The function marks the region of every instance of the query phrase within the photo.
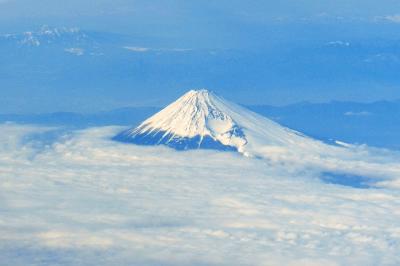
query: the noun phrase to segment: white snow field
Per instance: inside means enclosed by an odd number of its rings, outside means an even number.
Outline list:
[[[2,133],[0,139],[0,265],[220,265],[400,265],[400,174],[399,155],[393,152],[363,147],[351,147],[343,150],[336,150],[324,155],[317,153],[308,156],[296,155],[285,149],[269,149],[268,158],[246,157],[239,153],[208,150],[177,151],[163,146],[138,146],[109,140],[122,128],[108,127],[72,131],[23,125],[3,124],[0,128]],[[362,188],[322,181],[321,176],[323,172],[349,173],[367,178],[369,186]]]

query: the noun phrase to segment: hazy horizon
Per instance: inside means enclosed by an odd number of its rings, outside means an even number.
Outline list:
[[[2,0],[0,4],[0,32],[3,36],[0,40],[0,60],[4,61],[0,68],[0,113],[11,112],[95,111],[113,109],[131,105],[164,106],[190,89],[206,87],[232,101],[247,105],[285,105],[302,101],[317,102],[328,102],[333,100],[363,102],[400,99],[400,79],[397,71],[400,66],[400,57],[397,52],[400,48],[400,4],[395,1],[343,1],[296,1],[288,0],[277,3],[272,1],[222,1],[202,3],[178,0],[149,2],[141,0],[133,1],[56,1]],[[83,42],[79,34],[59,37],[48,43],[44,36],[39,36],[41,46],[26,42],[26,32],[38,33],[43,25],[53,28],[78,28],[87,39]],[[5,40],[4,34],[17,33],[16,40]]]

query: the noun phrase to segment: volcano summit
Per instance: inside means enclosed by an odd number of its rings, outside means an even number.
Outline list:
[[[317,147],[325,144],[307,137],[297,132],[284,127],[264,117],[226,100],[206,90],[191,90],[167,107],[145,121],[137,127],[122,132],[113,138],[114,140],[141,145],[165,145],[178,150],[201,149],[212,149],[230,151],[237,151],[244,154],[251,154],[254,150],[266,146],[293,148]]]

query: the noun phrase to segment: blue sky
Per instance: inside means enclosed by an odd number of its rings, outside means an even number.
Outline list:
[[[165,1],[127,1],[123,0],[81,1],[62,1],[0,0],[0,34],[38,30],[43,25],[54,27],[77,27],[86,31],[128,35],[135,40],[126,42],[127,46],[157,49],[158,53],[180,49],[188,49],[219,55],[217,64],[208,56],[201,56],[163,55],[160,60],[146,58],[146,53],[125,62],[111,57],[101,63],[111,66],[105,73],[113,72],[106,81],[98,79],[105,74],[89,66],[81,70],[81,77],[71,78],[72,73],[62,69],[63,76],[59,75],[38,77],[26,70],[19,69],[18,75],[23,77],[24,81],[5,72],[0,82],[1,112],[94,111],[133,105],[164,105],[190,88],[207,87],[234,101],[249,104],[267,104],[280,105],[302,101],[321,102],[333,100],[367,101],[382,100],[400,99],[400,80],[396,74],[400,63],[398,38],[400,31],[400,1],[278,1]],[[89,84],[84,78],[91,70],[93,84]],[[49,64],[43,60],[39,69],[49,68]],[[335,51],[327,49],[328,45],[340,46]],[[58,64],[69,64],[65,59],[59,58]],[[28,57],[17,50],[22,59]],[[140,71],[140,75],[132,75],[131,67],[135,73]],[[141,65],[134,67],[138,59]],[[124,64],[120,71],[115,70]]]
[[[43,0],[39,1],[25,0],[2,0],[0,12],[2,24],[1,31],[8,31],[12,28],[24,28],[33,24],[39,25],[43,24],[79,26],[92,29],[133,34],[154,34],[163,37],[170,36],[182,38],[185,42],[194,37],[199,44],[203,43],[215,47],[215,41],[209,37],[216,37],[225,43],[223,47],[244,44],[251,45],[244,39],[238,41],[234,36],[256,39],[263,36],[253,35],[262,28],[272,28],[279,31],[284,25],[291,29],[296,29],[299,25],[305,32],[314,30],[316,25],[328,27],[334,31],[316,34],[315,38],[336,35],[360,36],[369,37],[387,35],[397,36],[395,32],[389,32],[369,28],[362,30],[358,24],[382,24],[390,22],[395,23],[400,22],[400,3],[396,1],[345,1],[278,1],[263,1],[259,0],[249,1],[185,1],[181,0],[165,1],[129,1],[121,0],[111,1],[107,0],[89,1],[66,1]],[[291,32],[275,32],[278,36],[288,38]],[[343,24],[346,24],[347,31],[343,32]]]

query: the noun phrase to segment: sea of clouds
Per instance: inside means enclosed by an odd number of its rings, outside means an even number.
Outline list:
[[[144,147],[114,142],[109,139],[122,128],[102,127],[78,130],[11,124],[2,124],[0,142],[0,265],[325,265],[400,265],[400,155],[386,150],[350,146],[347,150],[323,156],[294,156],[268,149],[270,159],[248,158],[236,153],[208,151],[179,152],[163,147]],[[325,172],[351,174],[367,177],[370,186],[359,188],[324,182],[321,177]]]

